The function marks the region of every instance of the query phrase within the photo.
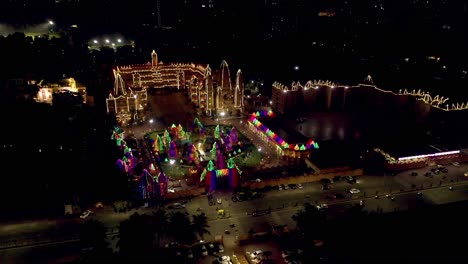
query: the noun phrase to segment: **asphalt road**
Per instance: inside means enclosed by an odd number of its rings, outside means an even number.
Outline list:
[[[361,200],[364,200],[365,210],[375,212],[379,210],[386,212],[409,209],[432,204],[440,204],[466,200],[468,191],[468,177],[461,176],[463,171],[468,171],[468,163],[460,167],[448,166],[449,173],[436,175],[433,179],[422,175],[427,169],[418,170],[418,176],[409,176],[410,172],[405,172],[395,176],[364,176],[359,178],[358,183],[352,185],[343,181],[332,184],[332,189],[328,191],[323,191],[319,183],[304,184],[304,189],[274,190],[265,193],[264,197],[256,200],[233,203],[229,192],[216,192],[214,197],[222,199],[222,203],[214,206],[209,206],[206,196],[197,197],[188,202],[185,210],[190,214],[197,214],[197,208],[201,208],[208,215],[211,235],[206,235],[205,240],[212,240],[215,235],[223,234],[227,254],[233,254],[236,236],[248,233],[251,228],[257,232],[267,231],[272,225],[286,224],[292,227],[296,226],[291,216],[299,210],[304,202],[317,203],[327,203],[329,207],[329,214],[334,217]],[[74,243],[76,228],[83,220],[78,218],[70,219],[46,220],[15,223],[3,223],[0,227],[0,256],[3,263],[22,263],[31,256],[31,252],[41,251],[37,248],[44,248],[49,255],[63,257],[64,248],[76,247]],[[126,219],[135,212],[144,213],[151,213],[154,208],[146,208],[130,211],[126,213],[115,213],[109,207],[97,211],[89,217],[101,221],[109,228],[109,232],[117,232],[117,227],[120,221]],[[330,201],[325,200],[326,193],[340,193],[349,195],[345,199]],[[251,212],[256,209],[266,209],[272,207],[271,214],[260,216],[251,216]],[[226,210],[226,218],[218,218],[216,207]],[[421,190],[410,188],[413,183],[422,184],[425,189]],[[362,191],[358,194],[348,194],[350,188],[357,188]],[[395,198],[394,202],[383,195],[390,192]],[[56,240],[64,240],[64,242],[49,244],[38,245],[38,243],[47,243]],[[440,187],[435,184],[441,181],[443,176],[447,176]],[[381,194],[378,200],[374,198],[375,192]],[[422,192],[422,198],[415,196],[418,191]],[[230,234],[224,234],[225,229],[230,229]],[[448,186],[453,186],[453,191],[448,190]],[[365,192],[368,197],[363,197]],[[235,227],[229,227],[233,223]],[[432,182],[433,187],[429,188]],[[71,250],[67,252],[77,252]],[[33,253],[44,256],[39,253]]]

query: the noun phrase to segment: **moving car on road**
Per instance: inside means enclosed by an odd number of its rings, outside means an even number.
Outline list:
[[[83,212],[80,216],[81,219],[85,219],[86,218],[91,214],[94,213],[90,210],[87,210]]]

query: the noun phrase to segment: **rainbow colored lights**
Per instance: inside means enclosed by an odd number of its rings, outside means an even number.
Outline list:
[[[257,117],[276,117],[272,110],[267,111],[263,109],[262,111],[258,111],[252,114],[248,120],[252,125],[256,127],[256,129],[264,133],[268,138],[270,140],[274,141],[284,149],[287,149],[299,151],[308,150],[313,148],[318,150],[319,146],[318,143],[311,139],[310,138],[304,146],[304,144],[300,145],[296,144],[289,144],[285,141],[278,135],[272,131],[258,120]]]

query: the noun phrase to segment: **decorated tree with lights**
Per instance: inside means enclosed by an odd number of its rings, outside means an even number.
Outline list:
[[[218,150],[219,149],[217,141],[216,140],[213,144],[213,145],[210,151],[212,158],[215,158],[217,156]]]
[[[170,144],[171,144],[172,140],[169,132],[167,131],[169,130],[165,130],[163,136],[163,140],[165,148],[168,149]]]
[[[186,134],[182,126],[181,125],[180,123],[177,127],[177,138],[180,139],[184,139],[186,136]]]
[[[195,118],[192,124],[192,129],[191,127],[192,132],[199,134],[204,134],[205,130],[203,125],[199,120],[198,118]]]
[[[157,135],[153,143],[153,151],[156,152],[160,153],[164,151],[165,147],[163,140],[159,135]]]
[[[214,138],[217,140],[219,140],[221,136],[220,126],[218,125],[217,125],[214,131]]]

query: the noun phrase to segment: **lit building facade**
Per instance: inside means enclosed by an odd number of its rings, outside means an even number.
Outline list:
[[[42,81],[37,84],[39,89],[39,90],[34,98],[36,102],[43,103],[52,104],[54,94],[57,94],[63,92],[69,92],[73,93],[78,94],[83,98],[83,103],[86,103],[87,101],[86,87],[81,85],[77,84],[73,77],[72,78],[64,79],[59,82],[60,83],[42,85]]]
[[[119,123],[124,125],[129,123],[131,120],[136,121],[140,118],[143,118],[143,112],[147,104],[147,90],[144,88],[134,88],[134,89],[126,87],[122,78],[118,71],[114,70],[114,88],[113,92],[109,94],[109,96],[106,100],[107,113],[114,113],[116,116]]]
[[[120,76],[122,85],[132,90],[141,89],[160,89],[165,88],[181,90],[186,90],[190,102],[200,108],[203,113],[209,116],[236,116],[242,114],[244,105],[243,101],[244,87],[241,70],[238,70],[234,82],[232,80],[229,67],[226,61],[222,61],[219,70],[212,70],[209,65],[201,65],[182,63],[174,63],[166,64],[158,60],[158,54],[153,50],[151,54],[151,62],[147,64],[119,66],[114,71],[114,75]]]

